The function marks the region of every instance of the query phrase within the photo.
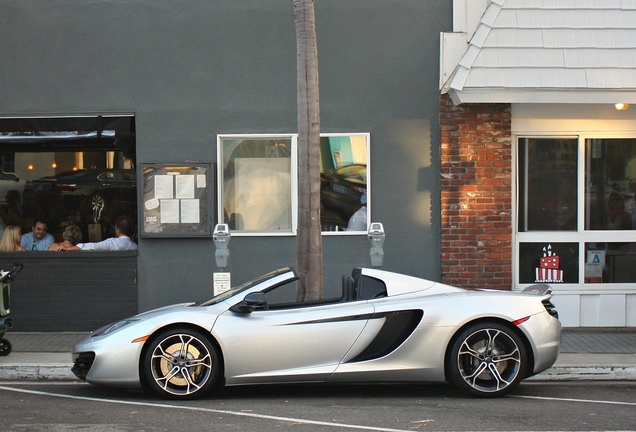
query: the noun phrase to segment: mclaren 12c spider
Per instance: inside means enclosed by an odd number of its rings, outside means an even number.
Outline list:
[[[78,342],[73,349],[73,371],[76,376],[93,384],[151,391],[169,399],[190,399],[200,397],[221,386],[286,383],[403,383],[450,382],[474,396],[497,397],[509,393],[525,378],[550,368],[558,358],[561,325],[551,299],[549,285],[534,285],[522,291],[466,290],[431,281],[376,269],[358,268],[343,278],[342,295],[337,298],[302,302],[296,300],[298,276],[292,268],[282,268],[220,294],[205,302],[178,304],[143,313],[96,330]]]

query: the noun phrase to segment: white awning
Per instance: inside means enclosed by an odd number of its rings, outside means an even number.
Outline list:
[[[442,92],[449,94],[455,103],[481,102],[528,103],[636,103],[636,0],[491,0],[457,63],[449,68],[442,63],[450,73],[443,72]],[[457,48],[457,38],[443,37],[442,46],[451,39]]]

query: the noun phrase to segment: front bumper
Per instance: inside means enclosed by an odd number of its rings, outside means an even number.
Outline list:
[[[91,384],[136,389],[141,388],[141,384],[139,368],[143,343],[132,343],[133,338],[129,337],[125,331],[123,335],[115,334],[104,337],[96,337],[88,336],[77,343],[73,348],[73,353],[72,357],[73,363],[71,370],[77,377]]]

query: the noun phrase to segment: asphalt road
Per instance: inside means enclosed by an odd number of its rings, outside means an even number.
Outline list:
[[[467,397],[448,385],[422,386],[262,386],[225,389],[222,394],[194,401],[181,402],[167,401],[143,394],[97,387],[82,383],[42,383],[8,382],[0,383],[1,426],[3,431],[189,431],[198,430],[243,431],[481,431],[613,431],[636,430],[636,382],[525,382],[510,396],[500,399],[479,399]]]

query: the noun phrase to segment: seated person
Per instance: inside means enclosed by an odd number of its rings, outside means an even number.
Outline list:
[[[117,219],[115,226],[115,237],[109,238],[99,242],[79,243],[74,246],[63,246],[58,249],[62,251],[77,250],[113,251],[134,250],[138,250],[138,245],[132,241],[131,237],[133,227],[131,219],[126,216],[122,216]]]
[[[0,240],[0,251],[4,252],[23,251],[27,251],[24,247],[20,245],[21,237],[21,230],[19,226],[13,225],[9,225],[4,231]]]
[[[72,247],[77,245],[82,239],[82,233],[79,227],[74,225],[70,225],[65,228],[63,235],[63,242],[58,243],[54,243],[49,247],[49,251],[60,251],[64,247]]]
[[[47,251],[50,246],[54,243],[55,239],[48,231],[48,226],[46,221],[40,218],[34,220],[31,232],[22,235],[21,244],[27,251]]]

